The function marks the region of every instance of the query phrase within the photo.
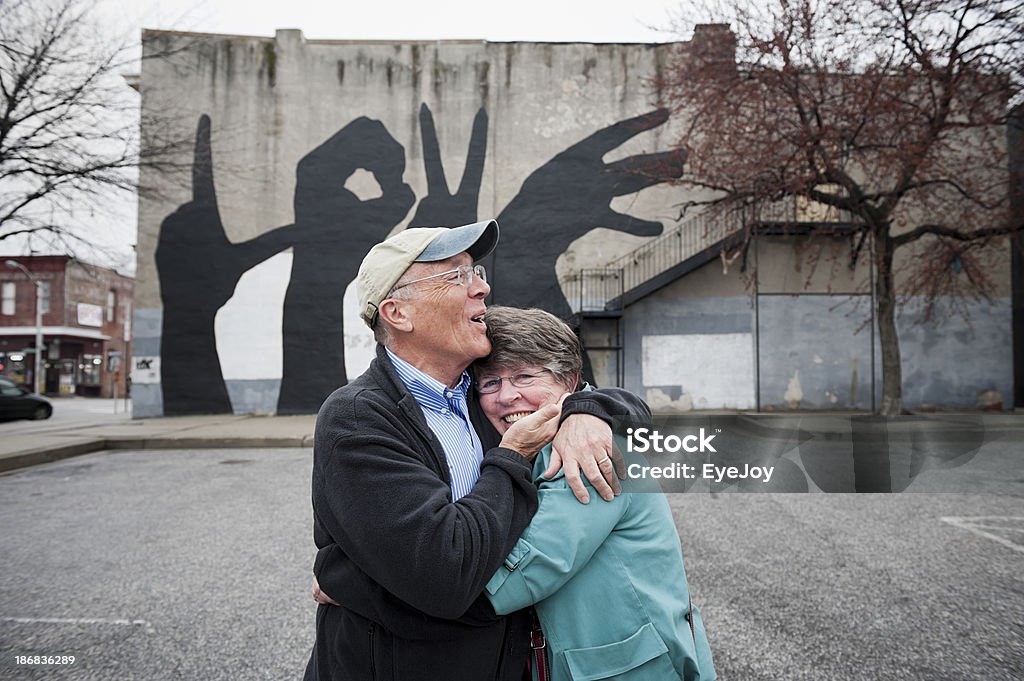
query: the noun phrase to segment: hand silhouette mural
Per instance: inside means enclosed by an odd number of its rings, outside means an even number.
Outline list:
[[[556,260],[573,241],[596,228],[602,227],[640,236],[656,236],[663,231],[662,223],[637,219],[612,210],[609,204],[614,197],[627,195],[683,174],[685,152],[673,151],[633,156],[608,164],[602,161],[603,156],[638,134],[662,125],[668,118],[668,110],[660,109],[603,128],[558,154],[527,177],[517,195],[500,214],[501,240],[489,269],[495,303],[520,307],[540,307],[566,320],[572,313],[558,282],[555,267]]]
[[[429,194],[421,200],[409,227],[457,226],[477,222],[479,193],[486,156],[486,138],[488,127],[488,119],[485,109],[480,108],[474,119],[464,172],[456,193],[450,194],[444,170],[432,113],[425,103],[420,107],[419,117],[423,150],[424,168]]]
[[[277,409],[281,413],[314,413],[328,394],[345,383],[343,296],[366,252],[403,220],[416,198],[404,180],[405,150],[379,121],[360,116],[299,161],[294,200],[295,222],[238,245],[227,240],[219,212],[213,176],[209,117],[204,115],[197,126],[192,197],[161,224],[156,257],[164,308],[162,335],[162,383],[165,414],[220,413],[232,411],[216,348],[214,320],[218,310],[230,299],[242,274],[282,250],[293,247],[293,265],[283,311],[283,371]],[[643,236],[660,234],[661,223],[635,219],[611,210],[610,201],[682,174],[685,157],[677,152],[643,154],[606,164],[601,157],[636,135],[665,123],[668,112],[659,110],[605,127],[560,153],[528,176],[518,194],[499,215],[502,235],[496,262],[488,262],[496,300],[509,305],[541,307],[567,319],[571,312],[556,278],[555,261],[571,242],[594,228],[603,227]],[[475,222],[487,147],[488,115],[482,107],[475,116],[463,174],[456,192],[449,192],[432,112],[424,103],[419,112],[428,193],[419,203],[409,226],[450,226]],[[382,192],[380,197],[363,201],[343,185],[358,168],[372,172]]]
[[[163,305],[161,351],[161,373],[164,415],[212,413],[230,413],[232,409],[224,381],[216,345],[214,322],[217,312],[232,296],[243,273],[291,245],[295,232],[293,225],[281,227],[244,243],[230,243],[224,230],[218,207],[213,171],[209,116],[204,115],[199,118],[196,134],[192,178],[192,200],[182,205],[161,224],[155,256]]]
[[[402,178],[405,170],[405,151],[380,122],[360,116],[308,154],[298,163],[294,206],[296,235],[291,276],[285,299],[283,322],[283,374],[277,409],[280,414],[315,413],[330,392],[347,382],[344,354],[343,299],[347,285],[355,279],[360,262],[371,247],[382,240],[406,216],[416,197]],[[359,168],[372,172],[382,192],[381,197],[364,201],[343,186],[347,178]]]

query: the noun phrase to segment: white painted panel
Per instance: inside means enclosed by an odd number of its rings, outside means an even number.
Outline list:
[[[160,370],[160,356],[136,356],[132,358],[131,380],[133,384],[159,384],[161,375]]]
[[[645,387],[661,387],[680,386],[694,409],[753,409],[755,405],[752,333],[722,334],[649,335],[643,337],[643,382]]]
[[[288,250],[274,256],[243,274],[236,288],[234,296],[218,311],[215,321],[216,344],[225,380],[282,378],[283,354],[282,327],[284,298],[289,284],[292,264],[292,252]]]
[[[98,327],[102,327],[103,323],[103,309],[101,306],[87,303],[77,303],[77,323],[84,326]]]
[[[375,343],[372,332],[359,315],[355,280],[348,287],[344,298],[345,352],[346,373],[349,380],[356,378],[366,370],[375,356]]]

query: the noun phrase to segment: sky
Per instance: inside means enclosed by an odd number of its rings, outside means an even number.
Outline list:
[[[264,2],[245,0],[98,0],[99,24],[114,37],[137,45],[143,28],[272,37],[279,28],[300,28],[307,39],[339,39],[420,40],[475,39],[492,41],[583,42],[664,42],[687,38],[669,30],[679,10],[679,0],[634,0],[614,3],[597,0],[523,0],[501,3],[459,0],[381,0],[365,2],[346,0],[289,0],[285,2]],[[134,196],[121,193],[104,202],[102,211],[92,207],[75,215],[73,229],[95,245],[87,248],[72,242],[49,244],[36,237],[33,242],[14,239],[0,240],[0,256],[24,255],[30,253],[63,253],[70,249],[81,259],[133,275],[135,268],[137,201]],[[125,98],[138,100],[137,94],[125,89]],[[138,65],[129,65],[125,71],[138,73]]]
[[[123,11],[130,5],[127,16],[148,28],[162,28],[206,32],[272,36],[277,28],[300,28],[309,39],[479,39],[498,41],[664,42],[672,39],[672,35],[655,29],[668,27],[679,4],[678,0],[631,0],[627,2],[610,2],[599,0],[517,0],[503,3],[459,0],[383,0],[364,2],[345,0],[290,0],[286,2],[253,2],[249,0],[143,0],[137,3],[108,1]]]

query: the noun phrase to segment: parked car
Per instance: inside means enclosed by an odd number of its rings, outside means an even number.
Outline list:
[[[52,414],[53,409],[50,401],[41,396],[32,394],[27,388],[6,378],[0,377],[0,420],[23,419],[34,419],[39,420],[49,418]]]

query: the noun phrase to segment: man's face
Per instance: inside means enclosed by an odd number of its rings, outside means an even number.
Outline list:
[[[490,344],[482,318],[486,308],[484,301],[490,290],[488,284],[475,276],[468,287],[455,284],[456,274],[449,277],[442,277],[411,285],[413,296],[407,303],[415,331],[410,339],[421,350],[467,366],[476,359],[487,356],[490,351]],[[445,260],[431,263],[414,263],[407,271],[407,278],[414,279],[453,270],[463,265],[472,266],[472,258],[464,252]]]

